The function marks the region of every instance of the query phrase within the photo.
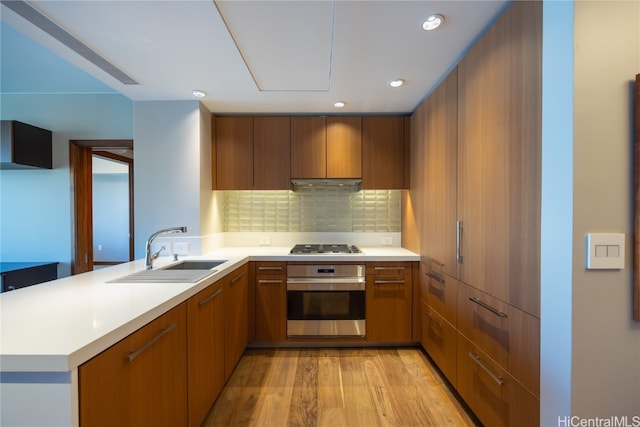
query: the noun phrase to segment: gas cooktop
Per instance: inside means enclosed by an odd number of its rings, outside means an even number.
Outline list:
[[[290,254],[359,254],[363,252],[355,245],[340,244],[297,244],[291,249]]]

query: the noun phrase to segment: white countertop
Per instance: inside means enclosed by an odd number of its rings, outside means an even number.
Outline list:
[[[139,260],[0,294],[0,371],[5,372],[68,372],[208,286],[248,261],[314,261],[318,262],[353,261],[420,261],[419,255],[399,247],[362,247],[363,254],[333,255],[289,255],[290,247],[226,247],[193,259],[229,260],[217,267],[218,272],[197,283],[104,283],[109,280],[124,276],[144,269],[144,260]],[[155,261],[154,266],[159,267],[172,263],[171,257],[163,257]]]

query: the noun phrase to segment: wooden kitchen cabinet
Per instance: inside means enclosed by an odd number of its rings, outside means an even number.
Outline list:
[[[382,262],[380,263],[366,263],[366,341],[398,343],[412,341],[413,310],[412,289],[412,262]]]
[[[213,147],[213,156],[215,160],[215,190],[252,190],[254,179],[253,172],[254,159],[253,136],[253,117],[215,117]]]
[[[79,417],[81,426],[174,426],[187,424],[187,311],[186,304],[181,304],[148,324],[80,366],[78,370],[79,388]]]
[[[435,310],[429,306],[426,302],[421,301],[421,343],[432,359],[455,388],[457,384],[457,368],[456,363],[457,359],[457,330],[443,317]]]
[[[362,146],[361,123],[361,117],[333,116],[331,117],[291,117],[291,178],[313,179],[362,178]]]
[[[461,280],[474,286],[535,316],[540,316],[539,287],[540,275],[541,109],[541,4],[537,2],[515,2],[468,53],[458,66],[458,220],[462,221],[462,249]]]
[[[291,129],[291,117],[253,117],[253,190],[287,190],[291,188],[290,171]]]
[[[224,362],[225,382],[227,381],[249,342],[249,266],[246,264],[223,277],[224,311],[225,351]]]
[[[187,303],[188,343],[187,349],[188,371],[188,425],[193,427],[201,425],[219,394],[224,386],[225,380],[225,350],[224,307],[223,280],[219,280],[189,299]]]
[[[405,118],[401,116],[364,116],[362,122],[362,189],[400,189],[409,188],[405,178],[405,152],[409,149],[405,137]]]
[[[255,265],[256,276],[255,280],[256,300],[256,313],[255,320],[256,342],[282,342],[286,341],[286,262],[256,262]]]

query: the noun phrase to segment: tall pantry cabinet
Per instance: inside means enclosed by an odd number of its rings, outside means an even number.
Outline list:
[[[421,255],[421,337],[423,345],[485,426],[539,425],[539,334],[540,300],[539,293],[541,125],[541,2],[523,1],[513,3],[470,51],[436,91],[417,109],[412,118],[412,153],[420,153],[412,158],[412,203],[417,212]]]

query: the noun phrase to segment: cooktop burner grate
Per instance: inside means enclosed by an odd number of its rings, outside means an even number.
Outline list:
[[[356,245],[340,244],[297,244],[291,249],[290,254],[346,254],[363,253]]]

